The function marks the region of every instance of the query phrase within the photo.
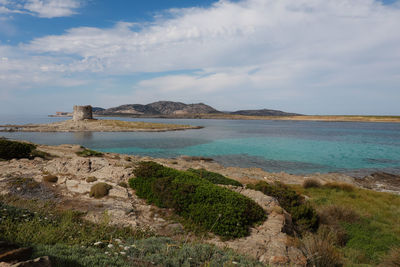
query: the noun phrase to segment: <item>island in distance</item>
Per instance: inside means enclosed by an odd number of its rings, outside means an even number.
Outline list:
[[[172,117],[193,118],[224,117],[228,117],[231,115],[256,116],[296,116],[302,114],[291,113],[275,110],[266,109],[254,110],[241,110],[233,112],[223,112],[203,103],[191,104],[185,104],[180,102],[166,101],[160,101],[144,105],[140,104],[127,104],[106,109],[99,107],[93,107],[93,112],[95,116],[124,116],[147,117]],[[56,115],[50,115],[53,116],[70,116],[73,114],[66,112],[57,112]]]

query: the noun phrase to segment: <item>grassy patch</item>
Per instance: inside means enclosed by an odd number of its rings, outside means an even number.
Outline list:
[[[190,172],[180,171],[170,168],[168,168],[154,162],[141,162],[135,170],[135,174],[136,178],[129,180],[130,186],[135,189],[138,196],[147,199],[148,202],[161,207],[173,208],[177,214],[194,223],[199,225],[212,232],[225,238],[231,238],[240,237],[248,235],[250,226],[265,219],[265,214],[262,208],[252,200],[228,189],[219,187],[204,179]]]
[[[4,203],[10,198],[0,198],[0,240],[16,243],[21,246],[29,246],[34,248],[34,257],[49,255],[54,266],[163,266],[264,266],[256,261],[237,255],[233,251],[219,249],[212,245],[185,243],[177,242],[165,237],[152,237],[152,232],[112,226],[108,226],[108,217],[105,213],[103,223],[95,224],[82,220],[80,213],[69,211],[58,211],[52,203],[46,203],[22,200],[15,200],[12,205]]]
[[[277,199],[279,203],[286,211],[290,213],[298,231],[302,232],[309,231],[313,231],[317,230],[319,223],[319,219],[317,214],[315,210],[309,205],[304,200],[302,196],[298,194],[283,183],[277,182],[270,184],[266,182],[262,181],[255,184],[248,184],[247,187],[251,189],[260,191],[269,196],[271,196]]]
[[[218,173],[213,172],[205,170],[206,169],[188,169],[188,171],[197,175],[204,179],[208,180],[209,181],[214,184],[227,185],[240,186],[244,186],[239,182],[237,181],[226,177]]]
[[[76,152],[77,155],[83,157],[99,157],[103,156],[103,153],[96,151],[88,149],[84,149],[84,150]]]
[[[346,232],[348,241],[341,250],[348,265],[366,264],[369,265],[377,265],[386,254],[394,247],[400,247],[400,226],[399,222],[400,214],[400,196],[352,187],[352,189],[348,190],[336,187],[311,188],[305,189],[299,186],[293,186],[297,191],[310,197],[310,201],[314,207],[321,211],[333,206],[340,207],[341,211],[333,211],[327,212],[337,218],[338,223]]]

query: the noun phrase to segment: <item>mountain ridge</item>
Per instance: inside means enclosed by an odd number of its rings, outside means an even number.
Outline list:
[[[93,111],[95,115],[109,115],[113,116],[117,115],[148,116],[180,116],[178,117],[187,116],[191,116],[201,114],[218,114],[222,115],[226,114],[231,115],[258,116],[289,116],[302,115],[295,113],[290,113],[278,110],[267,109],[245,110],[241,110],[230,112],[223,112],[203,103],[186,104],[181,102],[167,101],[159,101],[147,104],[126,104],[106,109],[97,108]]]

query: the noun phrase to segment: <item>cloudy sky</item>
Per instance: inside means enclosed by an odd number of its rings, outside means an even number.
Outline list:
[[[387,114],[400,115],[400,0],[219,0],[149,0],[145,1],[101,0],[0,0],[0,114],[17,113],[44,114],[71,110],[73,104],[90,104],[94,106],[109,107],[131,103],[148,103],[160,100],[180,101],[187,103],[203,102],[222,110],[269,108],[308,114]]]

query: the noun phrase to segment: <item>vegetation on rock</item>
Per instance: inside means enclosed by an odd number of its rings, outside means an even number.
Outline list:
[[[233,238],[245,236],[249,234],[249,227],[255,223],[260,222],[266,218],[264,210],[252,200],[228,189],[217,186],[191,172],[177,170],[165,167],[154,162],[141,162],[135,170],[133,174],[137,177],[129,180],[130,186],[135,189],[138,196],[147,199],[147,201],[160,207],[173,208],[177,214],[194,223],[199,225],[212,232],[225,238]]]
[[[247,188],[260,191],[269,196],[271,196],[277,199],[279,203],[285,210],[291,214],[293,221],[297,227],[297,230],[301,232],[310,231],[316,231],[318,227],[319,223],[319,219],[315,209],[305,202],[303,197],[290,188],[284,184],[279,182],[275,182],[274,184],[270,184],[264,181],[262,181],[255,184],[248,184]]]
[[[91,183],[97,181],[97,178],[93,176],[89,176],[91,177],[87,177],[86,180],[87,183]]]
[[[214,184],[227,185],[240,186],[244,186],[239,182],[237,181],[226,177],[218,173],[213,172],[205,170],[206,169],[188,169],[188,171],[197,175],[204,179],[208,180],[209,181]]]
[[[21,142],[7,140],[5,139],[0,139],[0,159],[10,160],[11,159],[30,158],[31,156],[32,151],[34,151],[36,147],[35,145]]]
[[[84,149],[84,150],[76,152],[76,153],[78,156],[87,157],[99,157],[103,156],[103,153],[96,151],[88,149]]]
[[[56,183],[58,181],[58,177],[54,175],[47,175],[43,177],[43,181],[51,183]]]
[[[112,187],[112,186],[106,183],[102,182],[98,183],[97,183],[92,186],[89,195],[90,197],[99,198],[101,198],[107,195],[108,195],[109,191]]]

